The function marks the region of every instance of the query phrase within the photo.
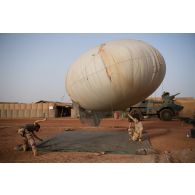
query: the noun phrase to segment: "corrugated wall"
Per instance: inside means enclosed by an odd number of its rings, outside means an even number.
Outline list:
[[[17,104],[7,103],[1,103],[0,106],[0,118],[6,119],[7,118],[36,118],[47,117],[51,118],[56,117],[55,103],[37,103],[27,104],[21,103]]]

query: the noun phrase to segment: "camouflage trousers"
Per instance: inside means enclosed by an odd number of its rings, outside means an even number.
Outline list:
[[[23,128],[22,128],[18,130],[18,134],[22,137],[23,141],[23,151],[27,151],[27,150],[29,146],[30,145],[32,149],[34,156],[38,155],[37,154],[37,150],[35,141],[33,136],[32,133],[27,130]]]
[[[140,134],[139,132],[135,131],[135,128],[134,127],[130,127],[128,130],[129,138],[129,140],[136,141],[140,139],[141,139]]]

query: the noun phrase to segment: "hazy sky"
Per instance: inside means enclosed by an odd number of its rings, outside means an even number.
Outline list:
[[[195,34],[0,34],[0,101],[33,102],[41,100],[62,101],[68,101],[69,99],[65,90],[65,75],[69,67],[81,54],[89,49],[109,40],[126,39],[135,39],[142,40],[152,45],[159,50],[165,59],[167,68],[165,78],[163,82],[153,95],[154,96],[158,96],[165,90],[174,93],[180,92],[182,96],[191,96],[195,97]]]

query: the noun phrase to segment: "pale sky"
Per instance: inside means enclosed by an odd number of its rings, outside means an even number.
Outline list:
[[[152,45],[161,52],[166,62],[166,74],[163,82],[159,88],[154,92],[153,96],[160,96],[163,91],[169,91],[173,94],[179,92],[181,93],[180,97],[185,96],[191,96],[195,97],[195,34],[128,34],[98,34],[92,33],[94,34],[0,34],[0,101],[22,102],[27,103],[41,100],[58,101],[70,101],[70,99],[67,95],[65,89],[65,75],[70,65],[84,52],[100,44],[111,40],[126,39],[135,39],[144,41]]]

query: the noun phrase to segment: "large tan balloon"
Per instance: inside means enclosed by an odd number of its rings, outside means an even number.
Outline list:
[[[163,80],[166,71],[166,67],[164,59],[157,49],[146,43],[136,40],[120,40],[118,41],[111,41],[98,46],[90,50],[82,55],[71,65],[66,78],[66,90],[71,99],[85,109],[97,111],[106,111],[121,110],[137,103],[152,94],[159,86]]]

